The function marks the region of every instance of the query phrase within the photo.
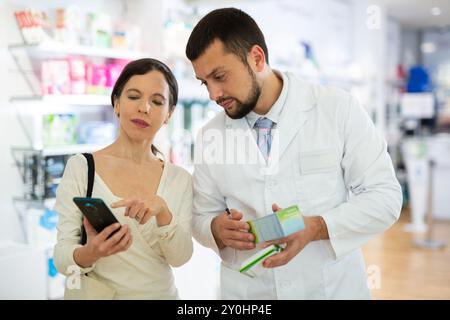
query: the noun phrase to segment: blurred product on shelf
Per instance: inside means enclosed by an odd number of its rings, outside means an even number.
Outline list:
[[[117,130],[115,125],[111,123],[99,121],[92,121],[80,124],[78,128],[78,143],[83,144],[88,144],[86,143],[102,145],[109,143],[115,139]]]
[[[56,189],[63,175],[66,163],[71,154],[59,155],[44,155],[41,150],[23,149],[14,149],[13,153],[17,165],[21,173],[24,186],[23,195],[20,199],[31,200],[42,200],[54,198],[56,193]]]
[[[66,38],[66,34],[65,15],[65,10],[61,8],[57,8],[55,12],[55,21],[54,40],[63,42]]]
[[[82,94],[86,93],[86,63],[85,59],[77,57],[68,58],[70,69],[70,89],[71,87],[70,93],[75,94]]]
[[[120,20],[115,23],[113,34],[111,41],[111,48],[130,50],[135,50],[139,51],[142,49],[141,36],[141,29],[137,25],[131,24],[125,20]]]
[[[418,65],[418,66],[411,67],[409,71],[409,76],[407,86],[407,91],[410,92],[431,92],[432,87],[431,86],[430,77],[428,71],[422,66]]]
[[[77,143],[77,128],[79,121],[78,116],[74,114],[52,114],[48,115],[43,115],[43,142],[44,146],[49,146],[68,145]]]
[[[127,60],[115,60],[115,62],[109,63],[106,66],[106,87],[112,90],[112,88],[120,75],[125,66],[129,61]]]
[[[108,95],[114,84],[128,60],[113,60],[103,63],[91,63],[88,59],[74,56],[63,59],[54,59],[42,61],[41,66],[41,86],[43,95],[62,94],[89,94]]]
[[[119,27],[118,27],[114,29],[114,30],[112,38],[111,47],[116,48],[118,48],[127,49],[127,44],[126,31],[125,31]]]
[[[88,30],[91,35],[91,39],[92,43],[90,45],[101,47],[111,47],[112,24],[110,15],[103,13],[89,13],[87,19]]]
[[[88,82],[86,93],[91,94],[106,94],[107,74],[107,70],[106,65],[100,64],[89,64],[87,67],[86,74],[87,84]]]
[[[56,190],[63,175],[65,166],[67,159],[67,157],[63,155],[54,156],[46,157],[44,161],[45,188],[45,198],[51,198],[56,197]]]
[[[25,225],[26,229],[27,243],[32,244],[37,246],[41,246],[45,247],[56,243],[56,227],[58,220],[58,214],[54,211],[50,210],[46,208],[29,208],[25,213]]]
[[[71,86],[69,74],[70,74],[70,65],[67,59],[58,59],[56,60],[49,60],[41,62],[41,86],[43,94],[67,94],[71,93]]]
[[[71,45],[75,45],[79,44],[79,35],[82,31],[82,15],[80,7],[76,5],[71,5],[66,8],[57,8],[55,12],[55,24],[54,39]]]
[[[36,10],[21,10],[14,12],[16,20],[18,24],[23,39],[26,44],[35,44],[50,39],[49,33],[48,35],[45,29],[48,29],[50,24],[47,16],[44,12]]]
[[[103,121],[93,121],[81,122],[78,115],[74,114],[52,114],[43,116],[43,143],[44,147],[61,146],[79,144],[92,144],[103,145],[109,143],[115,139],[117,130],[115,124]]]
[[[111,16],[109,14],[97,12],[90,12],[83,14],[81,8],[76,5],[71,5],[65,8],[57,8],[49,12],[53,18],[52,22],[46,12],[32,9],[15,11],[14,14],[23,38],[26,44],[38,44],[47,41],[56,41],[73,46],[80,45],[91,46],[103,48],[113,48],[127,50],[140,50],[142,46],[141,39],[141,28],[122,18],[117,21],[113,24]]]
[[[406,83],[407,75],[404,67],[402,64],[398,64],[396,70],[396,78],[394,82],[395,87],[401,92],[401,93],[406,92]]]
[[[441,132],[450,132],[450,98],[449,96],[446,100],[444,105],[441,111],[439,116],[438,123]]]
[[[39,156],[35,154],[31,153],[24,153],[22,158],[23,164],[22,166],[24,187],[24,192],[23,194],[25,199],[41,199],[45,197],[45,178],[42,170],[40,170],[41,166],[41,160]]]

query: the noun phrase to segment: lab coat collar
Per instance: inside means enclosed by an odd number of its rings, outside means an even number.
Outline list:
[[[275,128],[279,120],[281,113],[286,101],[289,84],[289,80],[286,73],[283,73],[276,70],[272,70],[282,81],[282,89],[278,98],[270,109],[265,115],[261,115],[256,113],[252,110],[246,117],[250,128],[254,128],[255,123],[259,118],[264,117],[269,119],[275,123]]]

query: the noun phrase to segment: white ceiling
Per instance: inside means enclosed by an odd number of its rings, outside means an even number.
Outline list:
[[[450,0],[378,0],[385,5],[388,15],[392,17],[406,27],[413,28],[418,28],[441,27],[450,26]],[[439,7],[442,13],[438,16],[433,16],[430,9],[434,7]]]

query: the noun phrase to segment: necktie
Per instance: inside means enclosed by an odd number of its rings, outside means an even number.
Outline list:
[[[257,142],[258,146],[266,161],[267,161],[270,152],[272,140],[271,130],[274,124],[274,122],[267,118],[263,117],[260,117],[256,122],[254,126],[257,132]]]

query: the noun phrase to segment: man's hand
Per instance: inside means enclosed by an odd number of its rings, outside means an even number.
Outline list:
[[[255,248],[254,240],[254,236],[248,232],[250,228],[249,224],[243,221],[239,221],[243,218],[243,214],[236,210],[230,209],[231,214],[229,216],[227,212],[225,212],[214,218],[211,223],[211,230],[219,249],[223,249],[227,246],[239,250],[249,250]]]
[[[267,268],[272,268],[284,265],[286,264],[302,250],[309,242],[319,240],[327,239],[329,238],[326,224],[323,218],[319,216],[313,217],[303,217],[305,226],[303,230],[299,231],[284,238],[264,243],[263,248],[275,244],[287,244],[284,250],[268,258],[263,262],[263,266]],[[274,212],[281,210],[279,206],[273,203],[272,208]]]

